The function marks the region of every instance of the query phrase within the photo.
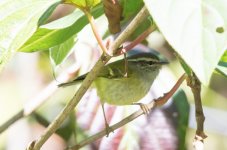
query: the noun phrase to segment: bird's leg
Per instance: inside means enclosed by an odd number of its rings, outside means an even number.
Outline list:
[[[109,127],[109,125],[107,121],[104,108],[104,104],[103,103],[101,104],[104,118],[105,123],[106,135],[108,137],[110,132],[113,132],[113,129]]]
[[[125,72],[124,77],[126,77],[127,79],[128,75],[128,62],[126,57],[126,53],[125,49],[122,49],[122,51],[124,54],[124,61],[125,65],[124,63],[125,67]]]
[[[144,113],[144,114],[148,115],[150,111],[150,110],[147,105],[148,104],[138,103],[134,103],[131,105],[139,105],[142,110]]]

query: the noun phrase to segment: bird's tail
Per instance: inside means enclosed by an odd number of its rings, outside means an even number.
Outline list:
[[[69,82],[59,84],[58,87],[65,87],[75,85],[83,81],[85,78],[87,74],[83,74],[85,75],[80,76],[74,80]]]

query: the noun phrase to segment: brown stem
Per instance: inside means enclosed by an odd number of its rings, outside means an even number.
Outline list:
[[[150,27],[146,30],[133,41],[131,43],[125,47],[123,48],[127,51],[126,52],[130,50],[138,44],[140,43],[145,39],[146,39],[147,36],[151,33],[156,30],[156,26],[151,26],[153,27]]]
[[[185,79],[186,79],[187,75],[184,73],[178,80],[176,84],[174,86],[169,92],[164,94],[164,96],[157,99],[156,98],[156,103],[154,103],[158,106],[160,106],[166,103],[167,101],[176,91]],[[163,98],[164,97],[166,98]]]
[[[186,78],[186,74],[183,74],[179,79],[175,85],[173,87],[168,93],[164,94],[164,96],[157,99],[148,104],[147,105],[148,109],[150,110],[154,108],[156,106],[160,106],[165,104],[168,100],[176,91],[180,86],[185,79]],[[105,129],[101,131],[92,136],[89,137],[75,145],[67,148],[69,150],[77,150],[82,147],[95,141],[105,136],[106,135],[106,131]],[[139,110],[133,113],[119,122],[109,127],[112,129],[115,130],[119,128],[132,121],[140,116],[144,113],[142,109]]]
[[[138,44],[142,42],[149,34],[156,30],[156,26],[155,25],[151,27],[150,27],[146,30],[134,40],[129,44],[123,48],[124,49],[124,53],[122,50],[122,49],[120,49],[118,50],[116,56],[117,54],[117,56],[129,51],[130,50]]]
[[[205,116],[204,116],[202,104],[201,99],[201,84],[199,80],[194,73],[192,75],[187,78],[187,84],[191,89],[194,97],[195,105],[195,110],[197,126],[196,135],[200,136],[203,140],[204,139],[208,136],[204,133],[204,126]]]

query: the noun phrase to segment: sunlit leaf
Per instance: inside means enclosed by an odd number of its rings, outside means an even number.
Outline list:
[[[40,27],[33,35],[19,50],[19,51],[26,52],[33,52],[41,50],[47,50],[50,48],[60,44],[64,42],[82,30],[84,26],[88,25],[88,21],[85,15],[80,10],[76,10],[73,14],[58,20],[45,25],[41,26]],[[95,18],[100,16],[103,12],[101,7],[99,6],[93,10],[93,15]]]
[[[90,8],[96,6],[99,2],[100,4],[101,0],[64,0],[65,3],[71,3],[76,5],[77,6],[81,8]]]
[[[144,0],[145,4],[157,25],[162,33],[171,46],[179,53],[184,60],[192,69],[201,81],[203,83],[207,85],[209,82],[212,73],[218,63],[221,56],[227,47],[227,16],[226,12],[227,8],[227,0],[215,0],[217,1],[209,0],[200,1],[182,0]],[[217,29],[222,31],[217,33]]]
[[[223,62],[227,62],[227,49],[223,55],[222,54],[221,61]]]
[[[29,0],[31,1],[25,0],[6,0],[0,2],[0,56],[0,71],[2,68],[7,62],[10,59],[14,52],[18,50],[35,31],[37,27],[37,23],[40,17],[51,5],[57,2],[59,2],[59,0]]]

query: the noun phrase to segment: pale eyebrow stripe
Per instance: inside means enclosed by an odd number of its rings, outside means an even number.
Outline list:
[[[150,62],[151,61],[158,62],[158,60],[150,58],[138,58],[136,59],[129,59],[127,60],[132,62],[139,61],[143,61]]]

